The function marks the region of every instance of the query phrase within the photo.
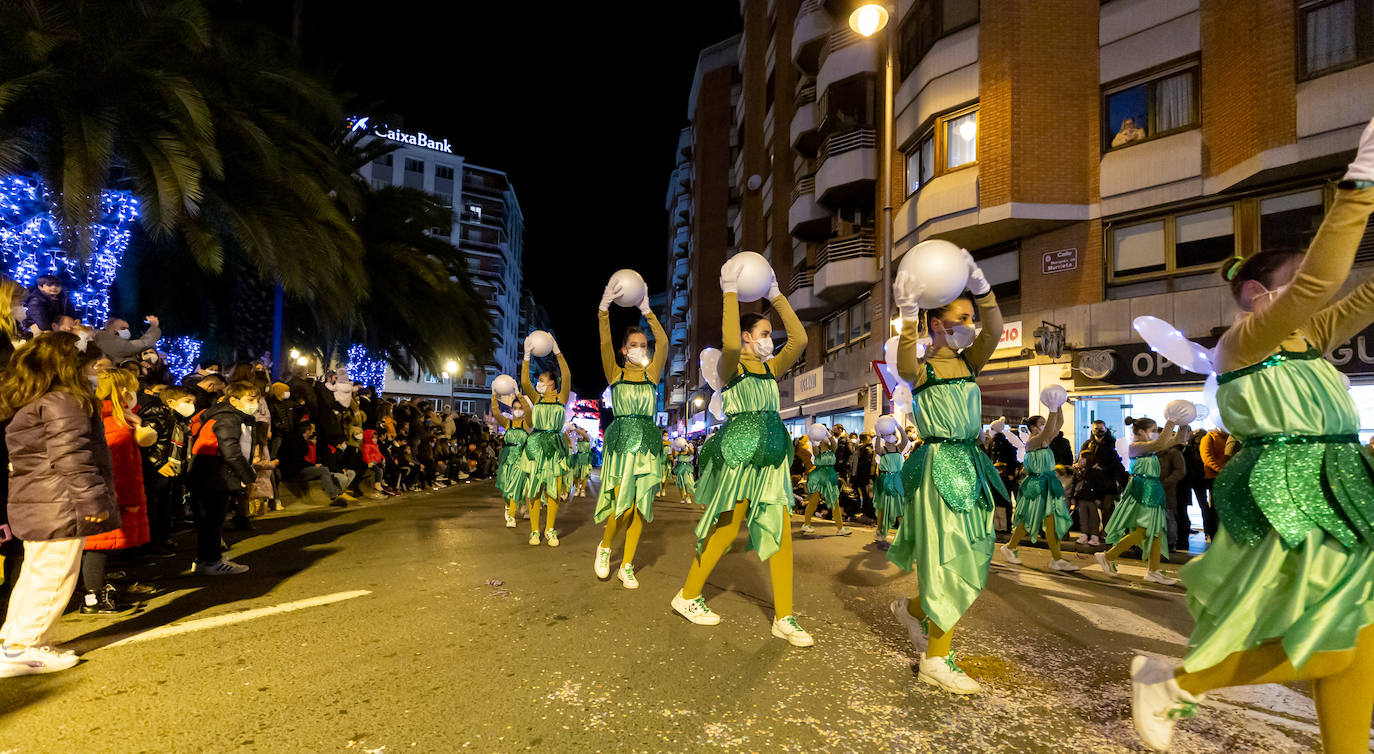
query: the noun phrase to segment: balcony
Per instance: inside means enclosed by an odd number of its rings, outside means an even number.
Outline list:
[[[795,273],[790,282],[788,297],[789,303],[799,318],[805,321],[814,321],[829,311],[831,307],[815,295],[813,270],[807,269]]]
[[[821,118],[819,108],[816,102],[815,84],[810,84],[799,90],[796,106],[790,128],[790,145],[800,153],[809,158],[814,158],[820,144],[819,127]]]
[[[686,361],[684,355],[679,355],[674,357],[671,363],[670,375],[678,375],[684,373],[686,369]]]
[[[679,227],[676,232],[674,238],[675,248],[683,255],[689,253],[690,247],[690,241],[691,237],[690,228],[686,227]]]
[[[676,259],[673,269],[673,282],[674,286],[680,286],[685,283],[688,275],[688,260],[684,258]]]
[[[679,317],[686,311],[687,303],[687,296],[685,290],[680,290],[674,295],[671,303],[670,314],[674,317]]]
[[[681,157],[690,157],[692,153],[692,133],[690,127],[685,127],[680,132],[678,142],[678,152]]]
[[[818,98],[823,97],[831,84],[862,74],[877,74],[879,70],[879,57],[873,40],[864,38],[845,24],[836,26],[830,34],[816,77]]]
[[[681,188],[686,189],[690,188],[692,176],[692,169],[690,165],[683,165],[676,170],[678,184]]]
[[[869,128],[862,128],[827,136],[821,146],[815,178],[815,196],[821,202],[832,205],[872,202],[876,183],[876,167],[877,159],[875,130]]]
[[[692,206],[692,198],[689,194],[684,194],[676,200],[675,207],[676,215],[679,220],[689,220]]]
[[[820,53],[824,49],[827,37],[834,23],[831,17],[825,10],[821,0],[803,0],[799,8],[794,25],[792,41],[791,60],[802,70],[813,75],[818,71]]]
[[[815,192],[815,175],[808,175],[799,178],[794,186],[792,201],[789,210],[789,233],[797,238],[819,240],[829,235],[831,227],[831,212],[816,201]]]
[[[686,342],[687,332],[687,328],[685,323],[679,323],[673,327],[670,343],[674,346],[681,346]]]
[[[824,245],[817,256],[817,266],[814,279],[814,288],[817,295],[824,300],[834,303],[845,301],[876,284],[878,280],[878,270],[876,262],[876,241],[872,231],[862,231],[857,234],[831,240]]]

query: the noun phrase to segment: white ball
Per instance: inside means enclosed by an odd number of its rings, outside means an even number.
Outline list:
[[[819,443],[828,438],[830,434],[828,429],[823,424],[815,423],[808,428],[808,434],[813,443]]]
[[[895,434],[898,430],[898,425],[895,419],[890,416],[880,416],[875,423],[875,430],[880,437],[887,437]]]
[[[679,437],[673,440],[673,445],[676,450],[681,451],[687,447],[687,443],[685,438]]]
[[[493,380],[492,387],[494,392],[499,396],[511,396],[517,392],[518,386],[513,377],[503,374],[498,376]]]
[[[1173,401],[1166,405],[1164,412],[1165,419],[1171,421],[1180,426],[1189,424],[1196,419],[1197,411],[1197,407],[1191,402],[1182,399]]]
[[[622,269],[614,273],[610,280],[611,283],[619,283],[621,287],[621,294],[615,299],[615,303],[623,307],[636,308],[641,304],[647,294],[647,285],[639,273],[631,269]]]
[[[733,256],[730,261],[739,261],[741,265],[737,286],[737,300],[743,303],[751,302],[764,298],[767,294],[774,280],[774,272],[766,259],[760,254],[750,251],[743,251]]]
[[[925,286],[924,291],[917,300],[922,310],[930,310],[946,305],[962,294],[967,285],[968,269],[963,250],[959,246],[947,241],[934,239],[919,243],[903,255],[899,263],[899,270]]]
[[[1053,411],[1061,407],[1067,401],[1067,390],[1061,385],[1054,384],[1046,387],[1040,392],[1040,401],[1048,410]]]
[[[538,330],[531,333],[526,339],[530,346],[531,352],[534,356],[541,357],[545,357],[551,353],[554,343],[553,337],[547,332],[542,330]]]

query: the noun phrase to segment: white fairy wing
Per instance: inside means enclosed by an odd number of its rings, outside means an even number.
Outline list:
[[[1189,340],[1176,328],[1169,323],[1159,318],[1151,316],[1140,316],[1133,321],[1133,327],[1142,338],[1152,349],[1183,369],[1206,376],[1215,372],[1213,352]]]
[[[720,350],[712,347],[707,347],[701,351],[699,358],[702,377],[714,391],[719,391],[724,387],[719,375],[719,363],[721,356]]]

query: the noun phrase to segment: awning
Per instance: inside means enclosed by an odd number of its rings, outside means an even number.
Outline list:
[[[799,417],[801,412],[799,406],[794,406],[782,409],[779,413],[781,418],[786,419]]]
[[[817,415],[841,409],[857,409],[862,407],[856,391],[849,391],[843,394],[826,399],[803,403],[798,407],[799,413],[804,413],[808,415]]]

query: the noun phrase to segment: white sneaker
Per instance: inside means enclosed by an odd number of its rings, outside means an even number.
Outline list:
[[[559,539],[556,530],[549,528],[545,530],[544,536],[547,545],[551,547],[559,547]]]
[[[214,563],[204,563],[196,562],[193,567],[193,573],[200,575],[214,576],[235,575],[245,573],[250,570],[248,566],[236,563],[232,561],[222,559]]]
[[[1106,575],[1116,578],[1126,578],[1121,574],[1117,571],[1117,565],[1115,560],[1107,560],[1105,552],[1095,552],[1094,557],[1101,568]]]
[[[1201,697],[1195,697],[1179,687],[1175,679],[1173,668],[1163,660],[1138,655],[1133,660],[1131,666],[1133,721],[1137,732],[1144,743],[1156,752],[1166,752],[1169,748],[1176,721],[1181,718],[1196,716]]]
[[[928,626],[928,619],[924,620],[917,619],[908,612],[910,598],[904,597],[893,601],[890,605],[890,610],[899,623],[906,628],[910,642],[917,651],[923,654],[928,644],[929,631]]]
[[[640,587],[634,572],[632,564],[623,564],[617,573],[618,578],[623,584],[626,589],[636,589]]]
[[[792,646],[801,647],[810,647],[815,643],[812,636],[799,626],[794,616],[789,615],[776,620],[772,624],[772,635],[777,638],[786,639]]]
[[[719,615],[710,610],[701,596],[691,600],[684,599],[681,589],[673,599],[671,604],[674,610],[692,623],[700,625],[716,625],[720,623],[721,619]]]
[[[610,567],[609,563],[611,555],[611,549],[598,546],[594,564],[594,569],[596,576],[600,579],[605,579],[609,577],[610,573]]]
[[[1162,570],[1147,570],[1145,581],[1152,582],[1168,586],[1176,585],[1180,580],[1176,578],[1166,576]]]
[[[1066,559],[1060,558],[1061,559],[1052,560],[1050,564],[1050,569],[1057,571],[1070,572],[1080,570],[1079,567]]]
[[[7,648],[0,652],[0,677],[9,677],[56,672],[69,668],[77,664],[79,660],[75,654],[69,651],[60,652],[48,646],[41,647]]]
[[[540,534],[536,531],[531,531],[530,536],[529,534],[528,544],[532,546],[538,546],[541,542],[540,538]]]
[[[853,534],[853,530],[847,527],[843,527],[836,530],[835,535],[838,536],[849,536]]]
[[[505,524],[506,528],[516,528],[516,519],[509,512],[507,509],[504,514]]]
[[[1100,537],[1094,534],[1088,541],[1088,545],[1093,546],[1102,546],[1103,543]]]
[[[946,657],[933,657],[923,656],[919,664],[918,679],[954,694],[967,695],[980,693],[982,689],[978,683],[969,677],[959,668],[954,659],[954,653],[952,652]]]
[[[808,534],[814,534],[815,530],[810,524],[803,524],[800,530],[801,533]]]
[[[1004,560],[1011,564],[1020,565],[1023,564],[1016,550],[1010,549],[1007,545],[1002,545],[999,549]]]

